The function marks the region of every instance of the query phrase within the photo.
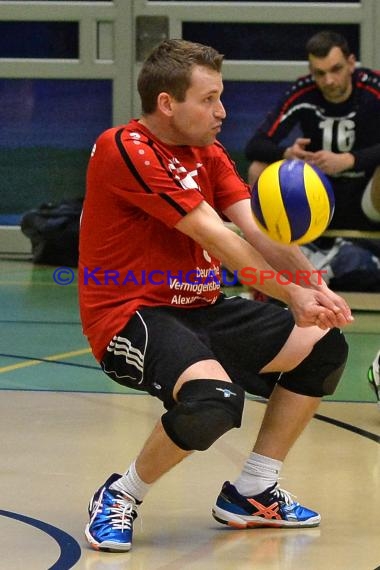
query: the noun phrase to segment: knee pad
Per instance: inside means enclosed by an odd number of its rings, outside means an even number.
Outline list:
[[[162,416],[161,420],[166,433],[177,446],[184,450],[206,450],[220,437],[226,432],[234,427],[240,427],[244,404],[245,392],[241,387],[232,383],[218,380],[198,379],[186,382],[179,391],[177,396],[178,402]]]
[[[342,333],[338,328],[332,329],[315,344],[311,353],[294,369],[281,375],[278,383],[283,387],[293,392],[314,397],[320,397],[333,394],[342,375],[346,363],[348,352],[348,346]]]

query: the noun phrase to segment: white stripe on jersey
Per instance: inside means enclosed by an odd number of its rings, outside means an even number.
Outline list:
[[[284,114],[281,118],[280,123],[285,120],[295,112],[301,109],[312,109],[315,113],[315,115],[322,119],[331,118],[336,119],[334,120],[351,119],[356,115],[356,111],[351,111],[347,116],[337,117],[331,117],[323,113],[321,109],[317,106],[309,103],[301,103],[290,108],[288,112]]]

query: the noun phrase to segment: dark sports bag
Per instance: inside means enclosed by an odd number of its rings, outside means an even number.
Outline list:
[[[79,233],[79,229],[80,217],[83,203],[83,199],[77,199],[65,200],[58,204],[48,203],[44,203],[38,208],[25,213],[21,220],[21,230],[31,241],[33,262],[38,264],[59,265],[75,267],[78,265]]]
[[[332,247],[328,249],[322,249],[318,247],[313,243],[300,247],[316,269],[323,270],[323,277],[331,289],[335,290],[351,292],[380,292],[380,260],[374,252],[353,242],[340,238],[336,238]]]

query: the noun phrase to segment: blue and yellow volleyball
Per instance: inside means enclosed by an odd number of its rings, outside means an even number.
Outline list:
[[[288,160],[284,159],[271,164],[263,170],[252,190],[251,205],[253,215],[260,229],[273,240],[286,244],[305,244],[317,239],[327,228],[333,216],[335,203],[333,190],[330,181],[318,168],[300,160]]]

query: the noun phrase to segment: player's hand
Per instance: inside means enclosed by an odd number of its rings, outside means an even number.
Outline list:
[[[311,157],[313,153],[311,153],[306,149],[307,145],[311,143],[311,139],[307,138],[297,138],[293,144],[285,150],[284,155],[283,154],[284,159],[299,159],[307,161]]]
[[[309,163],[318,167],[325,173],[329,175],[333,175],[352,168],[355,160],[351,153],[336,153],[325,150],[321,150],[310,154],[307,160]]]
[[[337,321],[337,327],[341,328],[353,322],[354,318],[352,315],[351,310],[345,299],[330,289],[326,285],[322,291],[323,295],[333,302],[336,307],[338,307],[338,311],[335,310],[335,317]],[[322,314],[322,322],[324,317]]]
[[[339,313],[344,320],[348,324],[354,321],[354,319],[352,315],[351,310],[348,304],[345,299],[332,290],[324,283],[322,287],[322,293],[330,299],[339,309]]]
[[[316,325],[323,330],[336,327],[341,328],[351,323],[353,320],[350,309],[345,301],[327,288],[328,292],[312,289],[299,288],[290,298],[289,305],[298,326],[303,327]]]

